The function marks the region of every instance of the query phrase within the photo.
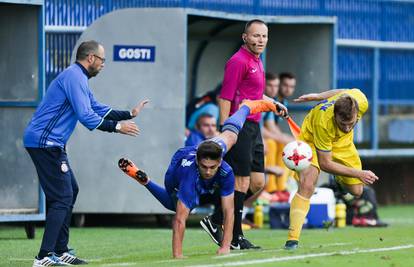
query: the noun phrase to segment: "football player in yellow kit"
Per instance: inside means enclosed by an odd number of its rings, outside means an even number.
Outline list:
[[[353,141],[353,129],[358,121],[368,109],[368,101],[365,95],[358,89],[335,89],[324,92],[304,95],[295,100],[295,102],[320,101],[309,113],[305,118],[301,128],[301,133],[298,139],[304,141],[310,145],[313,151],[313,155],[312,164],[306,169],[297,174],[298,186],[298,191],[291,202],[290,213],[290,225],[288,233],[288,239],[285,245],[285,249],[289,250],[293,250],[297,248],[300,234],[304,221],[310,207],[310,198],[314,191],[320,171],[321,170],[334,175],[338,183],[346,190],[357,197],[362,194],[364,184],[373,184],[378,178],[371,170],[362,170],[361,160]]]

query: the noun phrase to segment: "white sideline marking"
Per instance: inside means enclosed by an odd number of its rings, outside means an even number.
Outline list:
[[[104,264],[99,266],[128,266],[133,265],[138,263],[127,262],[123,262],[125,263],[118,263]]]
[[[186,258],[182,259],[174,259],[164,260],[153,262],[154,263],[167,263],[171,262],[184,261],[188,259]]]
[[[351,242],[347,242],[345,243],[333,243],[323,244],[312,246],[310,247],[313,248],[322,248],[326,247],[339,246],[343,246],[350,245],[353,243]]]
[[[312,246],[309,248],[322,248],[336,246],[344,246],[352,244],[352,242],[344,242],[342,243],[330,243]],[[253,251],[249,251],[249,254],[256,253],[263,253],[274,252],[285,251],[285,249],[281,248],[277,249],[262,249]]]
[[[232,254],[223,255],[215,256],[211,258],[218,259],[227,258],[234,257],[246,254],[244,253],[230,253]]]
[[[341,251],[326,253],[307,254],[294,256],[279,257],[279,258],[274,257],[265,259],[253,260],[224,263],[215,264],[207,265],[192,265],[192,267],[206,267],[233,266],[248,265],[265,263],[286,261],[306,259],[307,258],[324,257],[338,255],[347,255],[363,253],[369,253],[376,252],[389,251],[407,249],[414,248],[414,245],[408,243],[408,245],[389,247],[379,248],[367,249],[355,250]]]
[[[89,259],[84,259],[88,262],[101,262],[101,261],[114,259],[127,257],[135,254],[127,254],[125,255],[118,255],[110,257],[99,258]]]
[[[127,255],[121,255],[104,258],[87,259],[88,262],[98,263],[105,260],[109,260],[118,258],[122,258],[130,256],[131,254]],[[275,252],[284,251],[284,249],[260,249],[262,250],[253,251],[249,252],[249,254],[256,253],[260,253]],[[227,255],[215,256],[211,258],[215,259],[219,259],[238,256],[245,254],[244,252],[242,253],[232,253]],[[343,246],[352,244],[352,242],[349,242],[345,243],[332,243],[322,244],[322,247],[339,246]],[[8,260],[13,261],[33,261],[34,258],[11,258]],[[162,260],[154,262],[155,263],[165,263],[178,261],[175,259],[168,259],[166,260]],[[212,254],[209,252],[205,252],[207,253],[197,253],[189,254],[186,256],[195,256]],[[318,248],[321,246],[317,245],[319,246],[313,246],[310,248]]]

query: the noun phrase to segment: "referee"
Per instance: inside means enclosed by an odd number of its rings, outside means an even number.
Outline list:
[[[246,99],[252,100],[263,99],[271,99],[264,96],[265,80],[265,71],[260,56],[266,47],[268,39],[268,28],[264,21],[256,19],[246,23],[242,37],[244,44],[226,63],[219,104],[220,112],[220,124],[222,125],[227,118],[238,110],[239,105]],[[265,183],[264,170],[264,152],[262,138],[259,125],[261,113],[249,115],[239,135],[237,142],[226,155],[225,161],[229,163],[233,170],[235,175],[234,211],[235,211],[234,221],[233,238],[231,245],[231,249],[256,249],[260,247],[254,245],[244,237],[241,226],[243,203],[246,197],[246,193],[250,189],[253,194],[257,192],[263,188]],[[222,215],[219,208],[216,208],[215,213],[211,216],[207,216],[200,222],[215,242],[220,242],[222,234],[220,233],[221,227],[216,226],[222,224]],[[281,104],[276,102],[278,108],[277,115],[283,116],[287,113],[287,109]]]
[[[46,196],[47,209],[45,229],[40,250],[34,261],[33,266],[57,266],[70,264],[74,265],[87,264],[87,262],[78,258],[68,247],[69,235],[69,227],[73,208],[79,189],[69,163],[65,148],[66,144],[78,121],[91,131],[96,129],[108,132],[114,132],[134,136],[139,135],[139,130],[133,121],[118,122],[134,118],[148,101],[144,101],[140,103],[130,111],[122,111],[112,110],[109,106],[99,103],[94,97],[87,81],[98,74],[104,66],[105,60],[105,55],[103,46],[97,42],[92,40],[80,44],[76,54],[76,62],[68,67],[52,81],[45,95],[24,132],[24,145],[32,159],[37,171],[41,186]]]

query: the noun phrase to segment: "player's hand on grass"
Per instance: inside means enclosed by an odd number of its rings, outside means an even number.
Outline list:
[[[137,136],[140,132],[140,131],[136,124],[132,121],[125,121],[123,122],[118,122],[121,126],[120,130],[117,130],[117,132],[123,134],[133,136]]]
[[[293,100],[294,102],[299,103],[307,102],[312,101],[317,101],[322,100],[320,96],[320,94],[316,93],[309,93],[311,94],[306,94],[299,97]]]
[[[372,171],[366,170],[362,170],[361,173],[360,177],[359,177],[361,181],[365,184],[372,184],[379,179]]]
[[[227,247],[220,247],[217,251],[217,255],[226,255],[230,253],[230,246],[225,246]]]
[[[287,107],[279,102],[275,101],[274,103],[276,106],[276,110],[275,114],[278,116],[285,117],[288,115],[288,111]]]
[[[144,107],[149,101],[148,99],[146,100],[145,100],[139,103],[131,110],[131,114],[133,118],[137,116]]]
[[[173,258],[176,259],[185,259],[189,257],[182,255],[184,254],[179,254],[181,255],[174,255]]]

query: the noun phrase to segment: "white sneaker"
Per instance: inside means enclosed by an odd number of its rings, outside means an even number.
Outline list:
[[[36,256],[33,263],[33,267],[52,266],[65,266],[69,265],[65,263],[60,261],[58,257],[53,253],[49,253],[49,254],[41,259],[38,259]]]
[[[71,248],[68,252],[64,252],[62,255],[58,255],[58,260],[59,258],[60,262],[65,263],[71,265],[83,265],[88,264],[87,262],[83,260],[78,258],[75,254],[75,251],[72,249]]]

